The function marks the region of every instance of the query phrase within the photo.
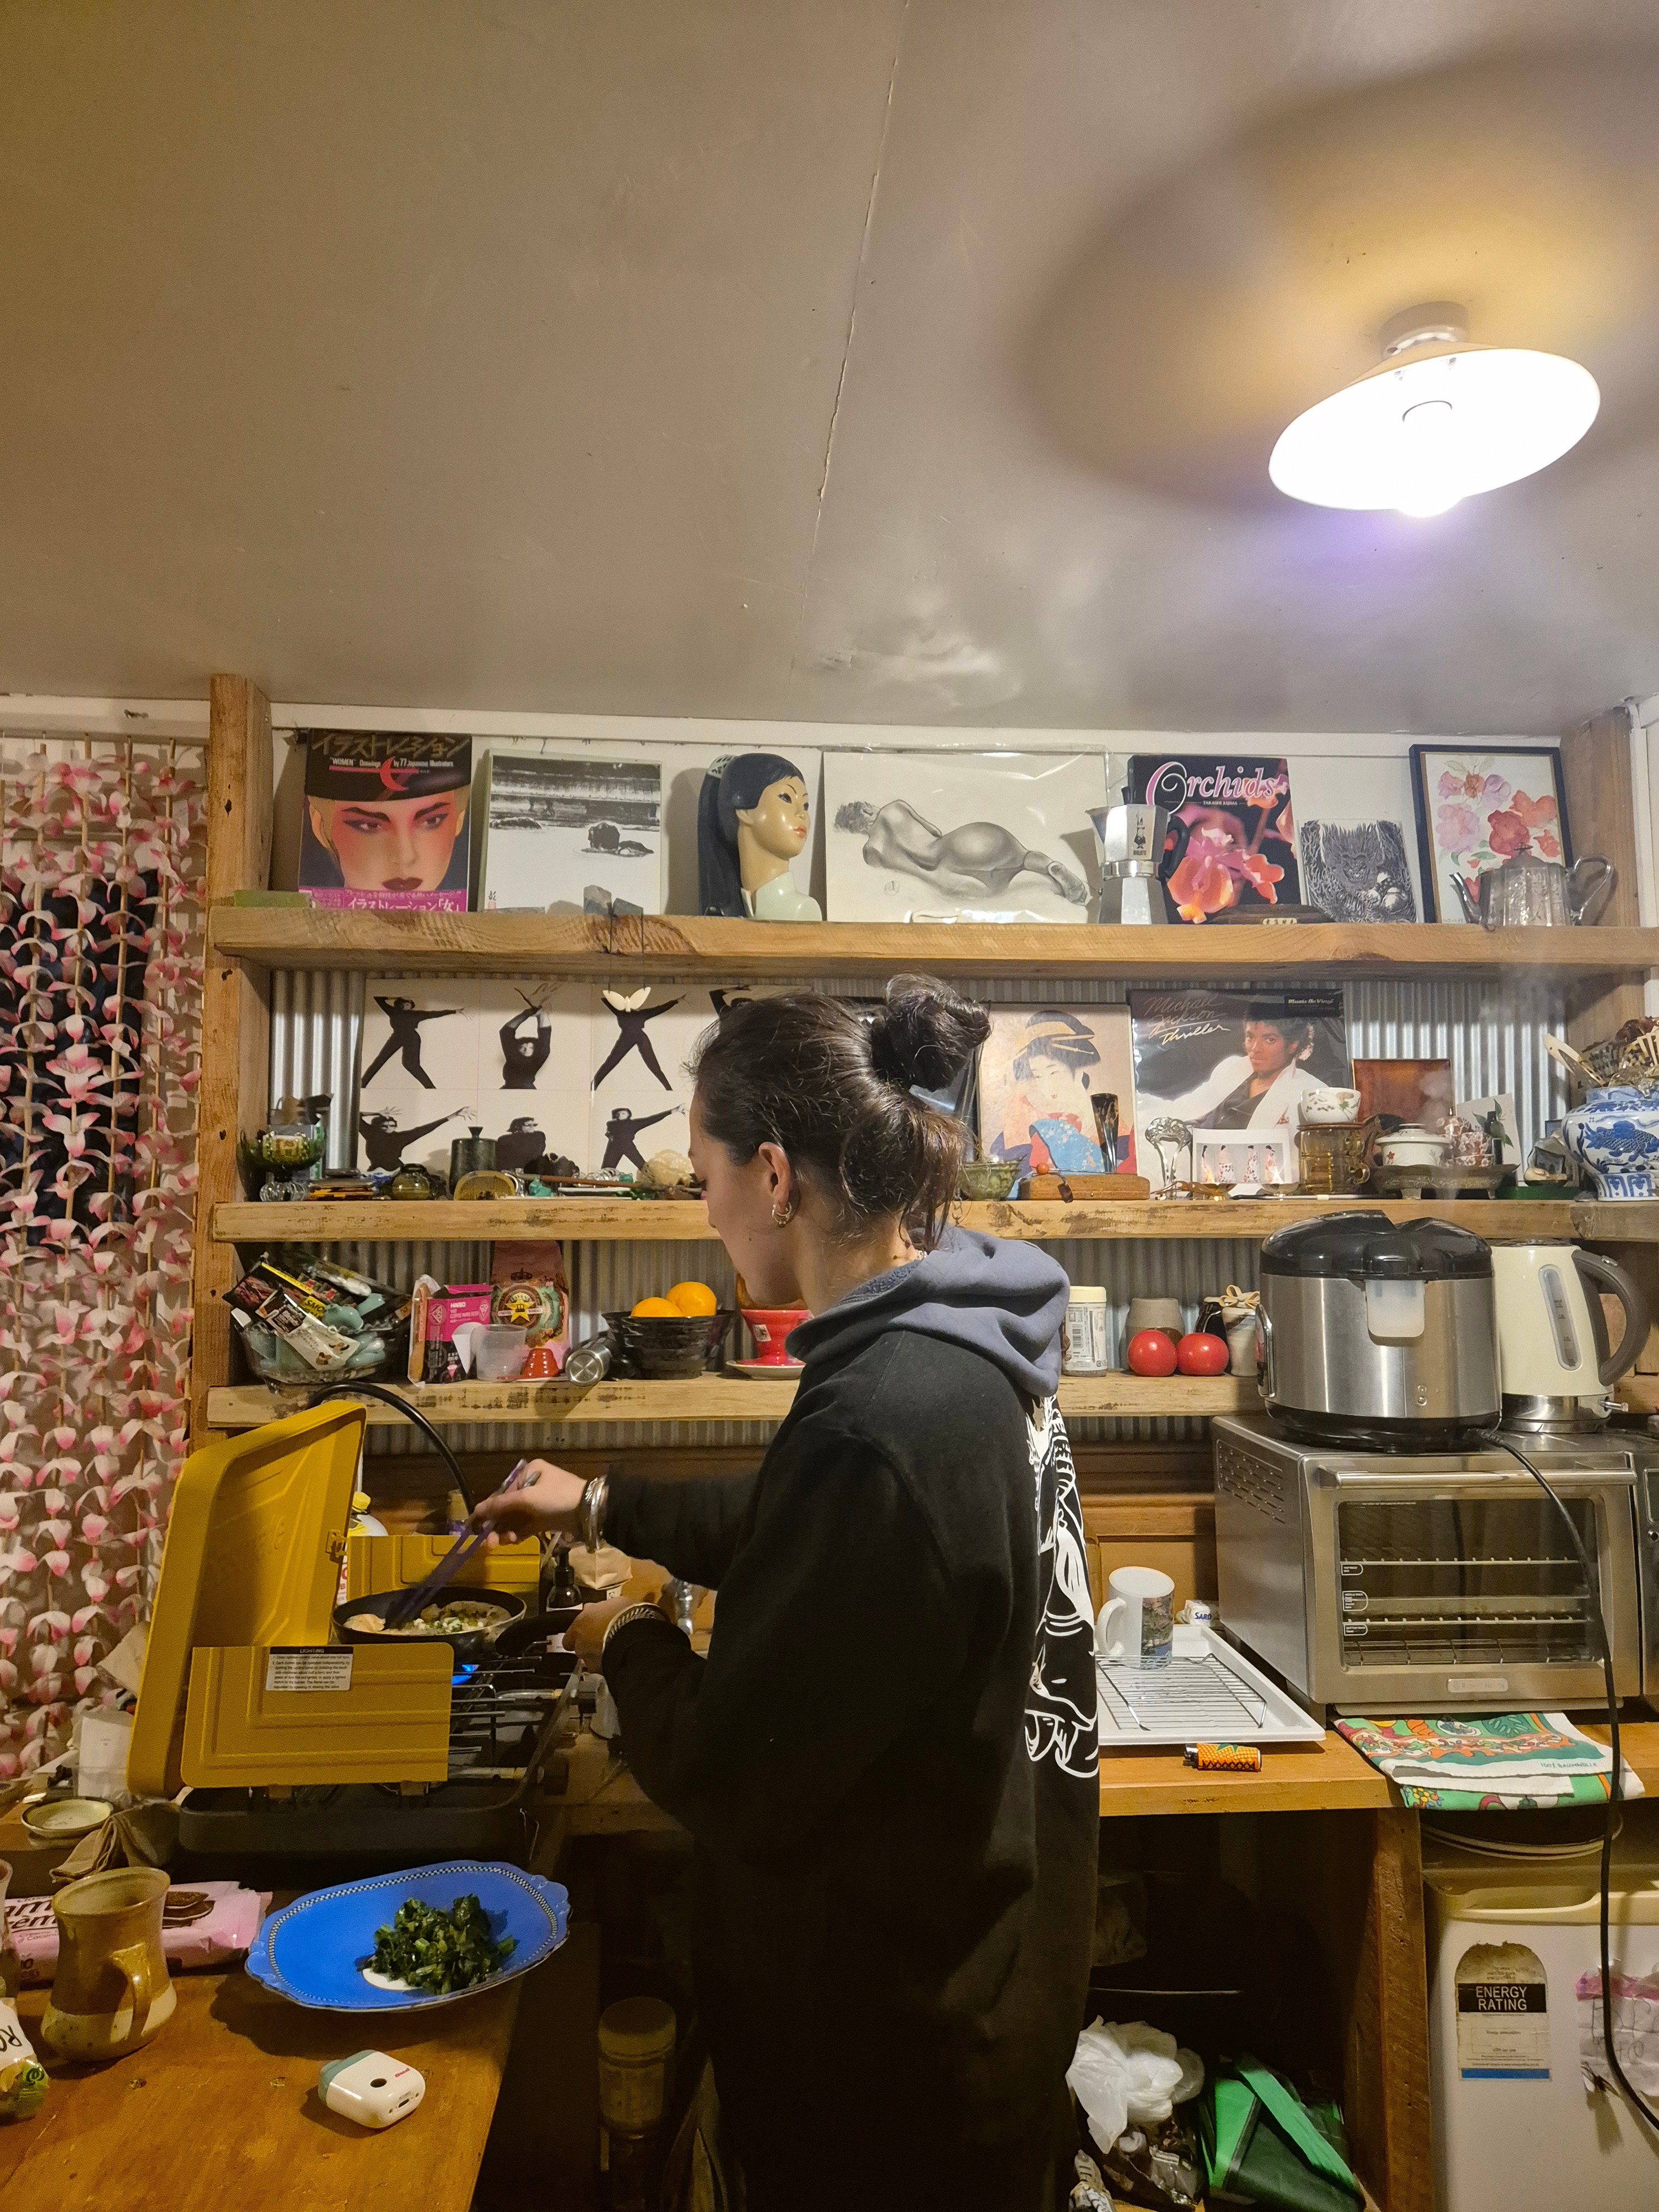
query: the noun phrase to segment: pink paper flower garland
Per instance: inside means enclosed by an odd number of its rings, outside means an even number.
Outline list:
[[[30,1770],[65,1746],[75,1707],[115,1698],[95,1663],[142,1615],[158,1565],[171,1485],[186,1444],[204,878],[204,768],[194,747],[107,744],[88,738],[0,757],[0,971],[19,1019],[0,1080],[0,1778]]]

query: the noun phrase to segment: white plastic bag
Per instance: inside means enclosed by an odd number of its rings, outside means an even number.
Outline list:
[[[1091,2134],[1103,2152],[1108,2152],[1130,2125],[1146,2126],[1169,2119],[1175,2105],[1197,2094],[1204,2081],[1203,2063],[1191,2051],[1179,2050],[1174,2038],[1142,2022],[1108,2025],[1097,2020],[1080,2034],[1066,2079],[1088,2116]]]

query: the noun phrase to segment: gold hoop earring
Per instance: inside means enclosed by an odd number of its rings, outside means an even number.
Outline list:
[[[781,1230],[787,1226],[794,1217],[796,1209],[793,1201],[781,1205],[775,1203],[771,1210],[771,1219],[774,1226]]]

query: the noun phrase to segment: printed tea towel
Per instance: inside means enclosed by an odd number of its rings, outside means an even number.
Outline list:
[[[1336,1730],[1397,1787],[1407,1806],[1447,1811],[1547,1808],[1574,1802],[1605,1802],[1609,1793],[1611,1752],[1572,1725],[1562,1712],[1339,1719]],[[1641,1779],[1624,1763],[1620,1794],[1626,1798],[1643,1795]]]

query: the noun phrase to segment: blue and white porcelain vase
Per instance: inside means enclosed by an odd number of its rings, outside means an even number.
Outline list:
[[[1612,1085],[1594,1090],[1565,1116],[1562,1134],[1568,1151],[1587,1173],[1597,1196],[1604,1199],[1651,1198],[1659,1194],[1659,1090],[1628,1085]]]

